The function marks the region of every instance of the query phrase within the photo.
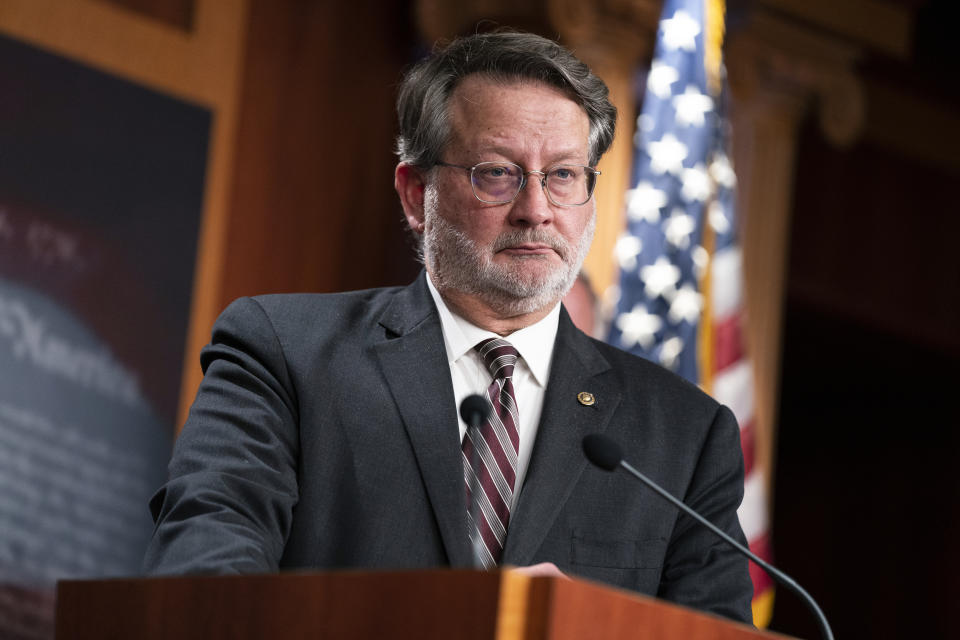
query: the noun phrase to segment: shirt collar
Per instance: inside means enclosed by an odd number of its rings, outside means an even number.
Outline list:
[[[514,346],[540,386],[545,387],[548,379],[554,345],[558,328],[560,305],[559,301],[554,308],[541,320],[504,337]],[[454,312],[448,307],[436,288],[428,273],[427,284],[440,316],[448,361],[451,365],[472,350],[475,345],[487,338],[501,337],[494,333],[476,326]]]

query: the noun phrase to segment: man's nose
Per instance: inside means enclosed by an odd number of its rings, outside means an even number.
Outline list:
[[[545,175],[537,171],[532,171],[527,175],[525,183],[513,203],[510,213],[510,221],[514,224],[533,226],[548,224],[552,221],[554,214],[553,208],[547,196],[545,181]]]

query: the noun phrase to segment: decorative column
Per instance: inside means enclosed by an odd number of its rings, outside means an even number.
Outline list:
[[[834,144],[847,145],[855,141],[864,121],[864,92],[852,69],[860,54],[855,46],[758,9],[750,13],[728,36],[726,59],[732,97],[733,157],[738,179],[738,201],[744,257],[747,345],[755,366],[756,463],[766,470],[768,485],[772,476],[772,454],[775,436],[784,303],[793,189],[794,163],[798,130],[809,108],[816,108],[823,134]]]

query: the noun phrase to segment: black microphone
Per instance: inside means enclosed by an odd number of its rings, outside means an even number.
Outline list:
[[[491,415],[492,407],[488,399],[480,395],[474,394],[468,396],[461,402],[459,410],[460,416],[467,425],[468,429],[467,433],[475,444],[478,440],[478,429]],[[479,513],[479,500],[476,498],[481,490],[478,475],[474,472],[471,476],[470,489],[471,499],[468,512],[471,522],[476,523]],[[474,568],[479,569],[485,568],[483,562],[482,541],[478,531],[476,536],[472,540],[472,545],[474,560]],[[477,469],[479,462],[479,451],[477,446],[473,446],[470,463],[473,470]]]
[[[813,598],[789,576],[758,557],[734,539],[622,459],[621,451],[619,445],[611,439],[601,434],[588,434],[582,441],[583,450],[588,460],[602,470],[613,471],[618,467],[622,467],[666,500],[702,524],[741,553],[761,567],[778,582],[799,595],[816,617],[823,636],[826,640],[833,640],[833,634],[824,614]]]
[[[467,425],[471,428],[475,428],[489,418],[492,408],[489,401],[481,395],[474,394],[466,397],[461,403],[459,410],[460,416]]]

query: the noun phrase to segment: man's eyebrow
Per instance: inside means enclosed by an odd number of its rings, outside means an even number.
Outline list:
[[[589,160],[589,152],[571,148],[559,150],[547,156],[550,160],[543,166],[546,167],[558,164],[588,164]],[[498,154],[515,163],[511,158],[517,155],[518,150],[494,144],[489,146],[483,146],[481,143],[476,150],[469,155],[479,158],[485,154]],[[479,162],[484,160],[476,160]]]

